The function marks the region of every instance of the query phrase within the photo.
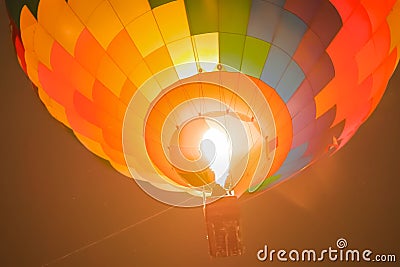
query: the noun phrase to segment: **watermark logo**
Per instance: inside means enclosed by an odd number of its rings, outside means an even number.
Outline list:
[[[347,240],[343,238],[339,238],[336,242],[336,247],[329,247],[326,249],[319,250],[311,249],[302,249],[304,250],[293,249],[289,251],[284,249],[277,250],[273,249],[269,250],[268,245],[264,245],[264,248],[259,250],[257,253],[257,259],[263,262],[268,261],[272,262],[273,261],[285,262],[289,261],[294,262],[319,262],[326,261],[337,262],[335,261],[344,262],[396,262],[396,255],[391,253],[387,254],[375,254],[372,250],[368,249],[361,250],[357,249],[348,249],[348,244]]]
[[[336,243],[336,244],[339,249],[343,249],[347,247],[348,243],[347,245],[347,240],[343,238],[339,238]]]

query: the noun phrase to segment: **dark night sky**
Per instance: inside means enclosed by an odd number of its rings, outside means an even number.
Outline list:
[[[242,229],[246,252],[245,256],[220,259],[211,259],[208,255],[208,247],[202,209],[171,208],[150,198],[138,188],[135,182],[121,175],[82,146],[68,130],[50,116],[32,88],[28,79],[18,65],[13,50],[4,3],[0,3],[1,69],[0,73],[1,97],[0,114],[2,125],[0,136],[2,141],[0,159],[1,168],[0,191],[0,266],[41,266],[47,263],[52,267],[69,266],[78,267],[117,266],[282,266],[295,264],[257,261],[256,252],[266,244],[273,248],[298,249],[312,248],[321,249],[333,246],[339,237],[346,238],[350,248],[370,249],[377,253],[397,254],[398,264],[400,260],[400,197],[398,193],[400,186],[400,106],[400,68],[391,80],[382,101],[375,112],[344,148],[332,157],[318,162],[296,177],[254,198],[241,202]],[[324,263],[305,264],[302,266],[366,266],[364,264]],[[128,229],[81,250],[75,250],[118,231],[132,224]],[[54,262],[58,258],[73,251],[77,252]],[[381,266],[397,266],[388,263]]]

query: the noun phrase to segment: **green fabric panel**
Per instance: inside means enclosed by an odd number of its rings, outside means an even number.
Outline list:
[[[185,4],[191,35],[196,35],[206,33],[214,32],[218,32],[218,17],[219,13],[218,8],[218,1],[214,0],[185,0]]]
[[[5,3],[6,3],[6,7],[8,11],[11,18],[18,27],[19,29],[20,27],[20,13],[24,5],[28,5],[27,6],[34,16],[37,17],[37,15],[38,5],[40,0],[6,0]]]
[[[241,69],[242,72],[248,75],[258,78],[260,77],[267,58],[270,47],[270,43],[268,43],[259,39],[247,36],[246,37],[245,45]]]
[[[233,0],[219,0],[219,32],[235,33],[239,34],[246,35],[250,13],[252,2],[251,0],[239,0],[241,1]]]
[[[245,41],[245,36],[243,35],[227,33],[219,33],[220,57],[220,63],[227,65],[236,69],[240,70]]]
[[[250,193],[263,191],[264,190],[269,187],[272,183],[276,181],[280,178],[281,178],[281,174],[279,174],[277,175],[271,176],[266,179],[262,182],[260,186],[254,188],[250,188],[249,191]]]
[[[170,2],[177,1],[175,0],[148,0],[149,3],[151,7],[151,9],[153,9],[159,6],[166,4]]]

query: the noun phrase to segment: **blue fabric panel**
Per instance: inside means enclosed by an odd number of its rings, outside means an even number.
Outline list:
[[[281,97],[285,103],[287,103],[303,81],[305,77],[304,73],[303,72],[296,62],[292,61],[291,61],[283,76],[275,89]]]
[[[260,79],[275,89],[278,84],[289,64],[291,59],[284,51],[279,48],[275,46],[271,46],[268,57],[266,62]]]

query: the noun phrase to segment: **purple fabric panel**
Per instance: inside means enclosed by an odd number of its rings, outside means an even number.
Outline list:
[[[341,17],[333,5],[329,1],[317,0],[307,0],[307,2],[296,0],[287,0],[284,8],[289,11],[293,13],[303,20],[316,34],[320,39],[324,46],[326,48],[340,29],[342,25]]]
[[[310,85],[308,81],[304,80],[297,90],[288,102],[287,107],[292,118],[296,116],[305,106],[311,102],[314,102],[314,98],[312,90]]]
[[[307,25],[311,25],[316,12],[318,12],[318,10],[321,4],[321,0],[307,0],[306,4],[302,1],[296,0],[287,0],[284,7],[287,10],[293,13],[299,17],[304,21],[305,21]]]
[[[330,43],[340,29],[342,25],[341,18],[334,6],[328,1],[322,1],[322,2],[317,11],[312,21],[311,28],[319,37],[324,46],[324,47],[328,47]]]
[[[292,119],[293,131],[293,135],[295,135],[305,128],[310,123],[315,120],[316,111],[315,102],[311,102],[303,108],[300,113],[299,113],[293,118]]]
[[[296,52],[292,58],[299,64],[303,71],[306,75],[313,67],[320,57],[325,51],[324,47],[317,35],[309,29],[308,29],[300,43]]]
[[[273,3],[271,3],[261,0],[253,0],[249,20],[247,31],[247,35],[253,37],[263,40],[267,42],[271,43],[280,21],[281,16],[284,11],[281,6],[278,6]]]
[[[315,126],[315,121],[313,121],[309,124],[302,130],[296,134],[293,135],[293,139],[291,148],[296,148],[296,147],[308,142],[313,136],[313,133],[314,135],[316,124]]]
[[[320,57],[309,73],[307,74],[307,78],[309,81],[311,85],[314,95],[316,95],[332,80],[335,75],[335,71],[331,60],[329,56],[325,51]]]

